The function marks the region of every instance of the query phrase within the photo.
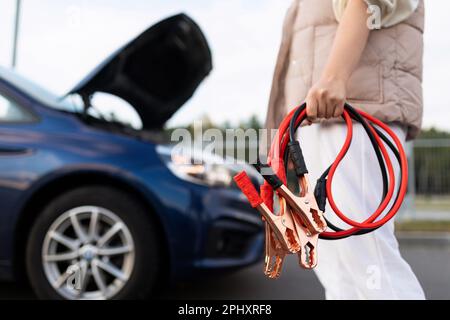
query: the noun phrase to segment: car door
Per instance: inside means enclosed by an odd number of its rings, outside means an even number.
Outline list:
[[[9,246],[7,245],[11,240],[8,235],[11,227],[9,220],[10,217],[17,205],[22,192],[26,189],[32,179],[32,174],[29,167],[32,161],[31,156],[33,151],[28,144],[33,133],[32,128],[37,121],[37,117],[27,108],[11,96],[6,94],[0,87],[0,265],[5,256],[9,256],[7,252]]]

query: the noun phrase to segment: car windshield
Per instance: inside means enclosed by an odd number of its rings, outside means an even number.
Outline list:
[[[115,123],[138,130],[142,129],[142,123],[141,119],[134,108],[126,101],[114,95],[101,92],[96,92],[91,98],[91,105],[87,112],[90,116],[106,122]],[[61,102],[63,108],[68,111],[80,113],[83,112],[84,106],[82,99],[78,94],[72,94],[64,97],[64,98]]]
[[[4,80],[20,90],[28,94],[32,98],[40,102],[45,105],[53,107],[57,106],[61,103],[61,99],[56,95],[41,87],[35,83],[23,77],[17,73],[11,70],[0,67],[0,78]]]
[[[68,95],[61,97],[54,94],[31,81],[10,70],[0,67],[0,78],[11,84],[28,95],[35,100],[46,106],[69,112],[78,113],[82,113],[84,109],[84,105],[82,100],[79,95],[75,94]],[[99,120],[112,123],[117,123],[138,130],[142,128],[142,122],[134,108],[125,101],[115,96],[104,93],[95,93],[92,98],[91,105],[87,112],[87,114]]]

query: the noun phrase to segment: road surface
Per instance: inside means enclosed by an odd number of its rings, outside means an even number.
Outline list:
[[[313,272],[300,269],[295,258],[290,256],[284,267],[282,277],[275,281],[265,279],[262,273],[262,263],[256,265],[231,275],[206,279],[192,283],[179,284],[167,291],[163,296],[167,298],[188,299],[324,299],[324,292]],[[436,236],[427,236],[413,237],[409,236],[401,237],[400,245],[403,256],[408,261],[415,272],[425,291],[428,299],[450,299],[450,243],[448,235]],[[0,283],[0,299],[35,299],[30,289],[22,287],[9,283]]]

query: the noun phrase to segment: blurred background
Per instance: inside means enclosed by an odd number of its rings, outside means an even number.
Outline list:
[[[0,65],[14,68],[20,73],[61,96],[113,51],[151,25],[167,16],[181,12],[187,13],[200,25],[212,49],[214,69],[193,97],[167,124],[167,132],[179,127],[189,128],[194,120],[203,119],[205,128],[262,127],[270,89],[272,74],[280,40],[282,20],[291,0],[173,0],[169,1],[143,0],[122,1],[116,0],[21,0],[0,0]],[[425,100],[424,129],[418,140],[408,144],[410,171],[411,175],[407,201],[397,219],[397,229],[403,254],[411,264],[430,298],[450,298],[450,106],[448,96],[448,76],[450,72],[450,41],[446,33],[450,30],[450,20],[446,18],[450,10],[450,2],[443,0],[435,0],[426,2],[424,81],[424,96]],[[289,264],[282,279],[275,283],[269,283],[263,278],[260,265],[209,284],[183,284],[166,294],[170,297],[195,298],[322,298],[323,293],[313,274],[298,270],[293,263]],[[98,104],[117,117],[130,119],[134,126],[139,127],[139,119],[131,108],[124,112],[123,102],[106,95],[98,97]],[[8,284],[0,285],[0,293],[4,298],[14,297]],[[28,296],[28,291],[17,291],[17,297]],[[18,16],[16,9],[19,2],[20,8]]]

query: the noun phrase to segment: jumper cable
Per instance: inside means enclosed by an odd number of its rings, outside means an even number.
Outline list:
[[[402,144],[396,135],[386,124],[366,113],[355,109],[346,103],[342,117],[347,125],[347,137],[336,159],[317,181],[314,194],[309,183],[307,166],[304,160],[300,144],[295,137],[296,132],[306,117],[306,103],[290,112],[281,123],[270,149],[266,167],[259,163],[254,166],[263,175],[265,182],[260,188],[262,194],[259,194],[244,171],[234,178],[238,186],[248,198],[251,204],[261,212],[266,223],[266,263],[265,272],[268,277],[275,278],[279,276],[284,258],[287,254],[297,253],[301,267],[312,269],[317,263],[317,239],[335,240],[353,236],[366,234],[374,231],[389,221],[397,213],[406,194],[408,174],[407,161]],[[363,222],[354,221],[341,212],[334,200],[332,192],[332,184],[335,173],[350,147],[353,135],[353,121],[360,122],[369,138],[377,158],[381,172],[383,182],[382,199],[377,209]],[[287,187],[287,169],[290,161],[293,165],[298,181],[300,192],[298,196]],[[351,227],[345,230],[338,228],[327,219],[324,213],[327,199],[334,214]],[[393,204],[386,210],[395,193],[395,175],[391,159],[387,151],[386,146],[392,151],[400,166],[400,181]],[[279,199],[279,214],[273,212],[274,194]],[[387,212],[382,218],[378,219],[385,211]],[[392,138],[393,143],[385,134]]]

